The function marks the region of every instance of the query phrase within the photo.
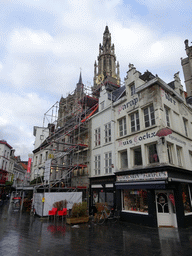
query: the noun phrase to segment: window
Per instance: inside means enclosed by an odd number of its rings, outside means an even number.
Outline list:
[[[100,128],[96,128],[98,129],[95,129],[95,146],[99,146],[100,144]]]
[[[168,158],[168,162],[171,164],[173,164],[172,152],[172,148],[173,148],[172,144],[167,143],[167,150]]]
[[[152,105],[150,106],[149,106],[145,108],[144,109],[144,116],[145,126],[146,128],[150,126],[155,125],[155,115],[153,105]]]
[[[40,140],[44,140],[44,135],[40,135]]]
[[[95,175],[100,175],[100,155],[96,155],[98,156],[95,156]]]
[[[121,162],[120,161],[121,167],[121,169],[125,169],[128,168],[128,163],[127,150],[120,153],[120,160]]]
[[[109,124],[105,124],[105,132],[104,130],[105,134],[105,138],[104,136],[105,143],[111,142],[111,123],[107,123]]]
[[[112,154],[110,151],[109,153],[105,153],[105,160],[104,158],[105,162],[105,172],[106,174],[111,173],[112,173]]]
[[[186,215],[190,213],[192,213],[191,197],[191,189],[189,185],[184,183],[181,183],[182,189],[182,194],[183,202],[185,216]]]
[[[177,125],[181,123],[180,115],[177,113],[173,111],[172,113],[173,115],[173,119],[172,117],[173,124],[172,125],[176,131],[177,129],[178,132],[182,132],[179,130],[181,130],[180,126],[181,128],[181,125]]]
[[[138,111],[130,115],[131,121],[131,132],[139,131],[140,129],[139,115]]]
[[[149,163],[154,163],[159,162],[159,158],[157,153],[156,144],[152,144],[148,146],[148,154],[149,160],[148,158]]]
[[[105,101],[101,102],[100,107],[101,105],[101,110],[105,109],[104,108],[104,102]]]
[[[37,165],[38,160],[38,156],[36,156],[35,161],[35,165]]]
[[[189,152],[190,161],[191,167],[192,165],[192,152],[190,150]]]
[[[139,147],[134,149],[133,148],[134,156],[134,165],[142,165],[142,160],[141,147]]]
[[[182,148],[178,146],[176,146],[177,155],[178,163],[179,166],[182,166],[182,161],[181,157],[182,151],[181,153]]]
[[[184,125],[185,135],[188,136],[187,122],[186,118],[185,120],[184,118],[183,121]]]
[[[42,162],[42,154],[40,154],[39,164],[43,163]]]
[[[130,86],[131,95],[132,97],[135,93],[135,85],[134,84]]]
[[[119,135],[120,137],[126,135],[127,133],[126,121],[126,117],[125,117],[119,120]]]
[[[48,151],[46,151],[45,156],[45,160],[48,160]]]
[[[169,114],[170,110],[166,107],[165,108],[166,123],[169,128],[170,126],[170,119]]]
[[[128,190],[124,189],[123,192],[123,210],[133,211],[138,212],[148,213],[147,192],[146,190],[138,190],[134,189]]]

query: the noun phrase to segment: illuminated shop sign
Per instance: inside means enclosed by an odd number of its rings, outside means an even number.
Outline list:
[[[135,181],[152,180],[157,180],[161,179],[166,180],[164,179],[168,178],[168,175],[166,171],[164,171],[162,172],[145,173],[131,174],[129,175],[117,176],[117,181],[120,182],[128,182]]]

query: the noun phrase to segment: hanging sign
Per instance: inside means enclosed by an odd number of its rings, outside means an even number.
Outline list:
[[[28,160],[27,173],[30,173],[31,165],[32,158],[29,158]]]

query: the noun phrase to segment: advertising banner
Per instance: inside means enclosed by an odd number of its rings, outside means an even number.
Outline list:
[[[29,158],[28,160],[27,173],[30,173],[31,166],[32,158]]]
[[[59,201],[66,200],[67,202],[67,210],[72,209],[73,204],[82,202],[82,192],[48,192],[44,193],[35,193],[34,196],[34,206],[36,213],[40,216],[48,216],[48,211],[52,209],[54,203]]]

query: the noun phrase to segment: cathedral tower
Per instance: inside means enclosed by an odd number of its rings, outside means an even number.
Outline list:
[[[109,31],[108,26],[106,26],[105,29],[103,36],[103,45],[99,44],[99,49],[98,64],[95,60],[94,69],[94,85],[93,89],[96,89],[98,84],[100,84],[107,77],[109,77],[113,79],[114,83],[118,86],[120,85],[119,65],[118,61],[116,65],[116,63],[115,48],[113,43],[111,46],[111,34]]]

